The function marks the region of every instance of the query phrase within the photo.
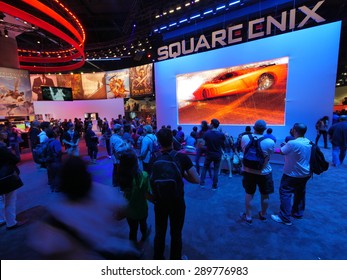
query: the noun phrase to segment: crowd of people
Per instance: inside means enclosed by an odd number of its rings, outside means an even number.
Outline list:
[[[212,180],[211,190],[217,190],[223,161],[226,161],[230,179],[233,172],[239,172],[243,177],[242,183],[245,193],[245,210],[240,213],[240,219],[250,226],[254,217],[252,202],[257,189],[260,193],[260,209],[257,214],[257,218],[262,221],[267,220],[270,195],[275,191],[270,158],[275,153],[283,155],[285,159],[279,191],[280,199],[280,208],[278,213],[270,216],[273,221],[290,226],[293,219],[303,219],[305,207],[306,184],[311,176],[310,163],[311,141],[305,137],[307,125],[303,123],[294,123],[289,135],[278,149],[275,145],[277,139],[264,120],[257,120],[252,127],[248,126],[236,139],[221,129],[219,120],[202,121],[200,127],[194,126],[189,134],[185,133],[180,125],[175,130],[169,125],[157,129],[156,124],[137,119],[130,121],[121,116],[110,121],[98,119],[96,129],[89,118],[82,123],[81,119],[45,122],[32,121],[29,133],[30,144],[34,161],[36,148],[41,143],[47,142],[53,157],[48,163],[37,162],[37,168],[47,170],[48,183],[53,192],[61,192],[66,199],[59,204],[50,206],[43,222],[35,229],[41,232],[42,239],[32,238],[31,245],[46,258],[113,258],[141,258],[141,251],[151,232],[151,226],[147,222],[149,202],[154,204],[155,226],[153,259],[164,259],[166,233],[169,221],[171,238],[170,259],[184,259],[182,252],[182,232],[186,210],[184,196],[184,179],[194,184],[199,184],[201,188],[206,188],[206,176],[208,172]],[[330,126],[328,117],[324,117],[316,123],[317,135],[316,144],[323,134],[324,148],[328,148],[328,136],[332,146],[332,166],[336,167],[342,164],[346,154],[347,140],[347,116],[341,114],[338,121]],[[112,175],[112,186],[100,186],[93,182],[92,175],[88,170],[87,163],[81,159],[79,147],[83,138],[90,160],[89,164],[97,163],[99,146],[105,144],[105,149],[113,164]],[[0,126],[0,181],[10,174],[19,175],[19,170],[16,166],[20,159],[8,138],[11,132],[6,126]],[[15,197],[16,189],[1,195],[0,204],[0,225],[6,225],[8,230],[23,225],[16,221]],[[126,219],[129,227],[128,242],[117,237],[107,227],[107,223],[111,220]],[[260,168],[245,163],[252,145],[257,145],[263,159]],[[98,224],[98,234],[91,229]],[[64,246],[57,246],[56,240],[61,241]],[[141,239],[136,238],[140,227]]]

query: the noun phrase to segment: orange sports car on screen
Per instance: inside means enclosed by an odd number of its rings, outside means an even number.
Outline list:
[[[196,90],[193,93],[195,100],[202,100],[249,92],[252,91],[262,91],[270,89],[276,85],[281,86],[285,86],[287,75],[287,64],[280,64],[274,65],[270,65],[250,68],[233,71],[227,71],[220,74],[211,80],[204,83]]]

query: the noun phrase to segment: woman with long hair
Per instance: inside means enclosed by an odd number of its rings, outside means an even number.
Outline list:
[[[141,242],[144,242],[150,234],[150,227],[147,225],[148,209],[147,199],[151,200],[151,191],[149,177],[148,173],[140,170],[138,162],[138,157],[133,149],[130,149],[121,154],[119,167],[117,172],[118,180],[121,189],[124,193],[124,197],[129,201],[126,217],[129,227],[129,239],[137,244],[137,236],[138,226],[140,226],[140,230],[142,235]]]

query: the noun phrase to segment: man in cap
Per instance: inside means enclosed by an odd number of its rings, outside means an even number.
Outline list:
[[[213,161],[214,168],[213,173],[213,177],[212,190],[216,190],[218,182],[218,174],[222,156],[224,148],[225,138],[225,134],[217,130],[220,124],[217,119],[212,119],[210,124],[210,128],[203,136],[203,140],[205,141],[206,151],[206,156],[203,168],[200,179],[200,187],[204,187],[205,183],[205,179],[207,170],[209,170],[211,164]]]
[[[253,199],[257,185],[261,196],[261,211],[258,212],[258,216],[260,220],[265,221],[268,207],[269,199],[269,194],[274,193],[274,185],[272,175],[272,168],[269,162],[270,156],[274,151],[274,146],[275,144],[273,140],[269,138],[264,138],[263,134],[266,129],[266,122],[263,120],[257,120],[253,127],[254,130],[252,134],[247,134],[241,137],[241,147],[244,154],[245,150],[252,137],[255,139],[259,139],[260,149],[262,150],[264,158],[264,164],[261,170],[252,169],[243,165],[243,179],[242,183],[246,193],[245,200],[245,212],[240,214],[241,219],[248,224],[252,223],[251,203]]]
[[[151,152],[153,151],[154,147],[157,142],[158,141],[156,136],[153,132],[153,129],[151,125],[146,125],[143,127],[144,131],[144,137],[142,140],[140,155],[140,159],[142,160],[143,170],[147,172],[149,174],[151,174],[152,168],[150,160],[151,158]]]
[[[329,138],[332,144],[332,166],[338,166],[342,164],[346,155],[347,143],[347,115],[341,115],[339,118],[339,122],[331,126],[328,131]]]

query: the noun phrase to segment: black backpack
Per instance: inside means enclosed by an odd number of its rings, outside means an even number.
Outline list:
[[[311,173],[313,173],[319,175],[325,171],[327,171],[329,167],[329,164],[325,159],[324,155],[318,146],[311,141],[310,144],[312,145],[310,159],[310,169]]]
[[[265,156],[260,146],[260,142],[266,138],[262,137],[258,138],[252,136],[254,135],[249,134],[250,141],[249,142],[245,148],[244,154],[243,157],[243,165],[246,167],[256,170],[262,170],[264,166],[265,160]]]
[[[166,202],[175,201],[180,198],[182,198],[184,194],[183,187],[182,170],[179,162],[176,158],[177,152],[173,150],[169,153],[165,152],[161,154],[153,164],[152,173],[150,177],[151,185],[153,193],[155,200],[162,202]]]
[[[36,145],[36,146],[33,150],[33,158],[36,163],[41,164],[49,163],[54,161],[55,156],[53,151],[50,145],[54,139],[49,139],[45,141]]]

